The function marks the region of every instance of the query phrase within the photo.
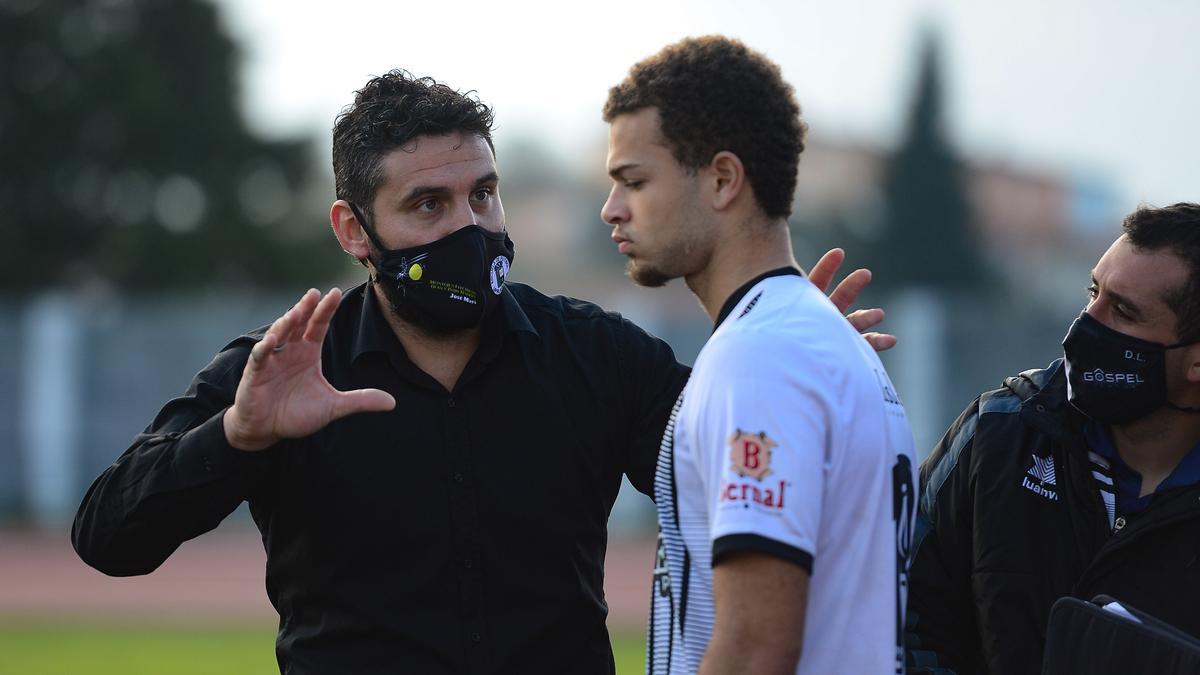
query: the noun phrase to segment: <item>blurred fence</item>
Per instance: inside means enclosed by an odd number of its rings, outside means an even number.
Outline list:
[[[294,302],[297,295],[241,291],[175,295],[53,294],[0,301],[0,447],[0,521],[58,526],[68,522],[90,481],[112,462],[168,399],[183,392],[193,375],[234,336],[270,322]],[[1071,316],[1052,316],[1033,307],[909,292],[889,299],[887,329],[898,333],[901,343],[883,358],[912,417],[919,454],[926,454],[957,414],[978,392],[998,386],[1004,377],[1027,368],[1043,366],[1060,353],[1059,343]],[[680,283],[664,291],[635,289],[619,279],[613,285],[595,288],[590,299],[623,314],[672,344],[681,360],[690,364],[712,328]],[[612,525],[615,532],[653,530],[652,505],[627,488],[614,510]]]

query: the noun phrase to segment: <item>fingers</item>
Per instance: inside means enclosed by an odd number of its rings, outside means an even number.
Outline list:
[[[340,289],[334,287],[316,304],[303,333],[303,340],[319,343],[323,341],[331,320],[334,315],[342,297]]]
[[[844,279],[838,285],[830,295],[830,299],[840,312],[845,313],[854,303],[863,290],[870,284],[872,274],[868,269],[860,268],[851,273]]]
[[[885,316],[884,311],[878,308],[857,310],[846,315],[846,319],[858,332],[863,333],[882,322]]]
[[[825,292],[845,258],[845,252],[839,248],[834,248],[825,253],[812,268],[809,273],[809,281],[821,291]],[[845,312],[844,308],[839,310]]]
[[[273,349],[278,345],[279,339],[269,331],[252,349],[247,366],[248,371],[257,370],[268,356],[273,353]]]
[[[865,338],[875,351],[880,352],[890,349],[897,343],[896,337],[890,334],[877,332],[868,332],[870,328],[874,327],[883,321],[885,314],[883,310],[878,308],[855,310],[846,316],[847,321]]]
[[[889,334],[873,332],[863,334],[863,336],[877,353],[890,349],[896,345],[898,339],[894,336]]]
[[[395,399],[389,394],[379,389],[362,389],[343,392],[337,392],[330,421],[352,414],[363,412],[384,412],[392,410],[395,406]]]
[[[251,358],[248,366],[253,370],[259,369],[272,355],[279,353],[292,337],[297,326],[303,327],[303,323],[313,311],[319,292],[311,288],[297,303],[274,322],[251,352]]]
[[[309,289],[289,312],[290,316],[290,324],[286,339],[290,342],[299,342],[305,334],[306,328],[321,298],[320,292],[315,289]]]

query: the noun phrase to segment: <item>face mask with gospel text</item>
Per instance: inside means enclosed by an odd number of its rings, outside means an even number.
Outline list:
[[[1167,350],[1187,346],[1192,343],[1165,345],[1136,338],[1107,327],[1085,311],[1074,321],[1063,342],[1069,401],[1078,410],[1099,423],[1121,425],[1135,421],[1164,406],[1190,412],[1200,412],[1200,410],[1177,406],[1168,402],[1165,355]]]

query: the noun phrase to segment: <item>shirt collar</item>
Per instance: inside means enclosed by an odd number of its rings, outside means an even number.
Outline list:
[[[1089,419],[1084,425],[1084,434],[1088,445],[1093,451],[1109,460],[1114,468],[1131,476],[1136,476],[1139,485],[1142,477],[1121,459],[1112,441],[1108,429]],[[1157,487],[1154,494],[1176,487],[1183,487],[1200,483],[1200,443],[1196,443],[1189,451],[1170,474]],[[1132,496],[1137,497],[1136,491]]]
[[[798,268],[788,266],[775,269],[764,273],[750,280],[737,289],[723,304],[713,327],[714,333],[749,291],[760,282],[771,277],[788,275],[805,276]]]
[[[398,340],[384,316],[376,295],[368,281],[346,293],[361,295],[361,306],[358,321],[358,328],[353,347],[352,358],[356,359],[363,354],[371,352],[389,353],[395,350],[403,351]],[[527,332],[540,337],[527,315],[506,284],[502,292],[499,304],[485,322],[480,348],[483,352],[495,351],[505,335],[515,332]]]

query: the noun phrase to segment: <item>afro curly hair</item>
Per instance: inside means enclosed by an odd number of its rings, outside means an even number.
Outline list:
[[[675,159],[685,168],[692,171],[708,164],[719,151],[733,152],[742,161],[750,185],[761,209],[771,218],[790,216],[799,162],[807,130],[792,87],[782,79],[779,66],[737,40],[719,35],[683,39],[634,65],[625,80],[611,89],[602,116],[610,124],[616,117],[650,107],[659,110],[662,134]]]

